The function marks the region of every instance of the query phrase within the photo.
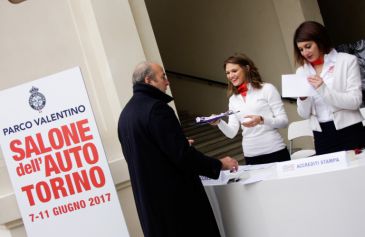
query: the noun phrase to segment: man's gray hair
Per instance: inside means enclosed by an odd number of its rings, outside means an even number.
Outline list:
[[[146,61],[139,63],[136,67],[133,73],[132,79],[133,85],[134,85],[139,82],[145,83],[144,82],[145,77],[149,77],[154,78],[155,74],[151,66],[152,64],[149,62]]]

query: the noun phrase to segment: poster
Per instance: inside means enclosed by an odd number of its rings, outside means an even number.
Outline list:
[[[0,132],[0,144],[28,237],[80,237],[84,236],[93,237],[98,237],[102,236],[115,237],[129,236],[123,215],[93,114],[80,69],[77,67],[5,90],[0,91]]]

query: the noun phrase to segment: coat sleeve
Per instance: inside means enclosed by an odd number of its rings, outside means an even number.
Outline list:
[[[344,72],[341,72],[341,76],[344,78],[338,78],[338,80],[345,80],[347,83],[342,83],[346,86],[340,91],[327,87],[324,82],[316,91],[324,98],[325,102],[340,109],[355,110],[359,109],[362,102],[361,82],[361,78],[359,66],[356,57],[349,57],[344,60],[348,60],[346,67],[343,67]]]
[[[199,175],[203,175],[212,178],[218,178],[219,176],[222,164],[219,160],[208,157],[203,154],[190,145],[187,140],[181,129],[180,124],[173,110],[166,104],[162,102],[158,102],[153,107],[150,114],[148,125],[151,136],[156,144],[165,156],[167,158],[166,162],[172,162],[174,166],[186,173],[190,173],[192,172]]]
[[[276,88],[272,85],[271,84],[267,84],[266,94],[269,107],[272,112],[273,116],[268,117],[268,116],[264,117],[264,122],[265,124],[270,126],[273,128],[283,128],[287,127],[288,123],[288,118],[284,108],[284,105],[282,101],[279,93]]]

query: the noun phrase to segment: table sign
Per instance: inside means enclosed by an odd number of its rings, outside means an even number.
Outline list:
[[[282,178],[289,177],[305,175],[317,173],[321,173],[331,171],[343,169],[347,168],[348,166],[347,156],[345,151],[340,151],[342,152],[337,152],[305,158],[288,161],[284,162],[277,162],[277,172],[278,178]]]
[[[0,143],[19,208],[28,237],[79,237],[83,236],[94,237],[106,236],[111,237],[129,236],[118,198],[101,141],[81,73],[80,69],[77,67],[5,90],[0,91]]]

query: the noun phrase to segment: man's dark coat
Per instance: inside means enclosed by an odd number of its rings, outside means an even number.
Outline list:
[[[172,98],[156,88],[147,84],[137,83],[133,88],[133,96],[123,110],[119,118],[118,133],[124,155],[127,162],[137,209],[143,232],[146,237],[172,237],[179,236],[183,237],[204,236],[212,237],[220,236],[210,204],[198,175],[203,175],[213,178],[218,178],[221,167],[221,161],[204,156],[189,144],[181,129],[179,122],[173,110],[167,104]]]

